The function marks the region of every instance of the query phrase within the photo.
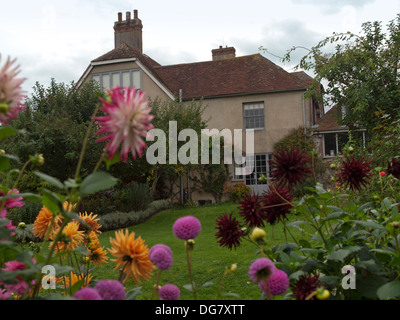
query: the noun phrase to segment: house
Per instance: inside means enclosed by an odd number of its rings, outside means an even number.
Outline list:
[[[115,45],[114,49],[93,60],[77,83],[78,86],[91,79],[97,80],[104,89],[120,86],[134,86],[144,91],[150,98],[171,99],[178,99],[184,102],[201,99],[206,106],[204,117],[209,120],[208,125],[210,129],[240,129],[244,130],[254,129],[255,152],[254,156],[255,164],[254,170],[249,176],[232,176],[232,181],[243,181],[258,193],[266,190],[267,185],[258,180],[261,174],[269,175],[269,160],[275,143],[289,133],[292,129],[301,127],[305,129],[312,128],[323,115],[323,110],[318,103],[310,99],[305,99],[304,95],[313,79],[303,72],[289,73],[258,53],[244,56],[236,56],[235,47],[221,47],[211,50],[210,61],[165,65],[161,65],[143,52],[142,37],[143,24],[138,15],[138,11],[134,10],[133,19],[129,11],[123,21],[122,13],[118,13],[118,20],[114,23]],[[191,194],[193,199],[212,199],[205,194]]]
[[[342,155],[343,149],[351,138],[353,143],[364,147],[368,138],[367,130],[360,128],[352,128],[351,132],[348,126],[340,124],[341,119],[344,115],[344,109],[334,106],[321,117],[311,129],[311,133],[317,146],[318,153],[323,159],[330,160]]]

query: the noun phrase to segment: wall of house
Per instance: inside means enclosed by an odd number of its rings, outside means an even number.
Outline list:
[[[204,115],[205,119],[211,118],[208,124],[209,129],[215,128],[220,130],[227,128],[231,130],[233,135],[233,129],[244,129],[243,108],[243,103],[254,102],[264,102],[265,126],[265,130],[255,130],[254,134],[255,144],[255,153],[260,153],[273,152],[273,145],[287,134],[294,128],[304,127],[303,106],[303,91],[293,91],[291,92],[286,92],[262,94],[210,99],[205,99],[204,104],[206,107]],[[308,126],[310,119],[310,101],[305,100],[305,107],[306,124]],[[243,139],[242,144],[245,149],[245,136],[243,133]]]

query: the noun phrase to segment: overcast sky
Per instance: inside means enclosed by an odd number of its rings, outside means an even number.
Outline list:
[[[58,82],[77,81],[92,60],[114,48],[114,33],[113,26],[119,12],[131,11],[139,9],[139,17],[143,23],[143,51],[162,65],[211,60],[211,50],[220,46],[235,46],[237,56],[260,53],[259,47],[263,46],[276,55],[283,56],[287,50],[296,45],[310,47],[334,32],[346,31],[359,32],[364,21],[382,21],[384,27],[400,13],[400,0],[281,0],[277,1],[259,0],[240,1],[236,0],[169,1],[129,0],[33,0],[1,1],[0,39],[1,66],[8,56],[16,58],[21,67],[21,76],[28,78],[24,83],[24,88],[29,94],[36,80],[47,87],[52,77]],[[292,65],[283,65],[272,55],[262,53],[266,57],[289,71]]]

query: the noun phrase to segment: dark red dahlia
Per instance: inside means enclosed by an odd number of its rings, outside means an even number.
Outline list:
[[[306,276],[301,276],[297,282],[291,285],[291,288],[293,293],[292,294],[296,299],[297,300],[304,300],[317,290],[318,288],[322,286],[322,285],[319,279],[319,275],[313,275],[309,274]],[[314,295],[313,297],[309,298],[309,300],[315,300],[316,296]]]
[[[228,214],[226,213],[221,216],[217,218],[216,223],[217,224],[216,229],[218,230],[215,236],[219,239],[218,242],[222,247],[228,247],[231,251],[233,247],[235,248],[240,245],[242,238],[243,234],[242,227],[240,223],[236,218],[232,216],[233,213]]]
[[[283,149],[274,153],[270,162],[271,168],[271,173],[274,180],[278,182],[281,187],[287,186],[291,187],[311,175],[311,170],[309,166],[310,162],[310,158],[304,154],[294,149],[288,150]]]
[[[387,166],[386,172],[387,174],[391,174],[392,175],[398,179],[400,179],[400,161],[398,161],[394,158],[393,157],[390,163],[388,163],[388,168]]]
[[[266,212],[262,209],[262,205],[261,198],[256,194],[251,195],[249,194],[244,197],[239,203],[239,214],[244,220],[246,224],[249,228],[260,227],[265,227],[264,222],[267,218]]]
[[[365,163],[363,157],[356,159],[352,156],[352,157],[345,156],[347,157],[342,161],[342,166],[340,170],[340,174],[339,178],[340,182],[354,190],[361,190],[362,186],[368,185],[367,177],[368,179],[371,175],[371,170],[370,165],[371,161]]]
[[[293,198],[293,196],[287,188],[281,189],[274,186],[271,186],[268,191],[263,195],[262,200],[263,204],[263,208],[267,215],[267,220],[269,224],[273,225],[277,222],[287,219],[286,215],[290,213],[290,209],[293,207],[290,203]]]

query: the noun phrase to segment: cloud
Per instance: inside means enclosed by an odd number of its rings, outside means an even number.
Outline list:
[[[366,5],[375,2],[375,0],[334,0],[336,1],[328,0],[321,0],[317,1],[313,0],[291,0],[294,4],[305,5],[311,5],[318,8],[325,14],[335,14],[340,12],[344,6],[352,6],[358,9],[362,9]]]
[[[237,51],[246,54],[252,54],[260,52],[258,47],[262,47],[268,50],[268,53],[261,52],[265,57],[277,64],[287,69],[293,68],[308,51],[300,48],[293,53],[291,61],[288,65],[283,66],[279,58],[284,56],[288,50],[295,46],[310,48],[314,46],[326,36],[318,32],[307,28],[305,22],[295,19],[285,19],[285,20],[274,22],[264,26],[259,36],[250,40],[241,38],[235,39],[231,39],[231,42],[235,44]]]

